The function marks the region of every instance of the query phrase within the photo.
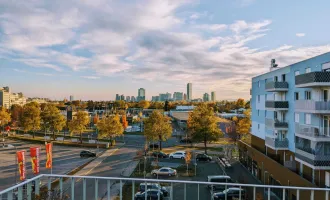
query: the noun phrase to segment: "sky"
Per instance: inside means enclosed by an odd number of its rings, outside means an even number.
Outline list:
[[[74,95],[75,99],[88,100],[114,100],[116,93],[137,97],[138,88],[145,88],[147,99],[160,93],[186,92],[186,84],[190,81],[193,85],[192,98],[201,98],[204,93],[216,92],[217,100],[242,98],[249,99],[249,91],[251,87],[251,78],[269,70],[271,58],[275,58],[280,68],[284,66],[330,51],[330,43],[328,35],[330,31],[328,10],[330,1],[326,0],[311,1],[307,0],[279,0],[275,1],[263,0],[60,0],[52,1],[32,0],[16,1],[0,0],[0,86],[9,86],[13,92],[22,92],[28,97],[45,97],[59,100]]]

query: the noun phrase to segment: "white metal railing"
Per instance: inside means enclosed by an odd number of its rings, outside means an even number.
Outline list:
[[[74,200],[75,194],[75,182],[79,180],[83,180],[83,184],[81,190],[83,194],[83,200],[86,200],[86,190],[86,180],[94,180],[95,191],[99,191],[98,190],[99,181],[107,181],[106,194],[106,199],[110,200],[112,190],[111,189],[110,181],[116,181],[120,183],[119,195],[119,199],[123,200],[123,184],[126,182],[132,182],[132,193],[128,195],[135,199],[135,192],[134,188],[136,183],[169,183],[170,192],[169,193],[169,199],[173,200],[174,190],[178,187],[173,187],[174,184],[184,184],[183,197],[182,199],[187,200],[187,184],[196,185],[198,194],[195,199],[200,200],[200,185],[209,186],[223,186],[226,188],[234,187],[243,189],[244,188],[251,190],[252,195],[248,199],[256,200],[257,196],[256,193],[257,189],[265,191],[266,196],[263,198],[270,200],[271,198],[272,190],[276,190],[283,194],[283,200],[286,200],[286,191],[294,191],[296,195],[296,199],[299,200],[301,192],[308,192],[311,200],[316,199],[316,193],[318,195],[322,195],[322,198],[328,200],[330,188],[296,187],[292,186],[258,185],[254,184],[224,183],[192,181],[160,179],[127,178],[109,177],[87,176],[76,176],[64,175],[46,174],[42,174],[11,187],[0,192],[0,199],[5,199],[9,200],[16,199],[20,200],[25,199],[34,199],[33,195],[40,195],[41,189],[39,184],[34,184],[34,190],[32,193],[32,182],[39,183],[42,178],[47,178],[46,191],[50,192],[52,189],[52,180],[57,179],[59,182],[59,187],[60,195],[63,195],[63,179],[69,179],[71,190],[71,199]],[[246,199],[240,191],[237,199],[241,200]],[[94,199],[99,199],[98,193],[95,192]],[[25,195],[22,188],[26,188],[26,193]],[[227,199],[227,193],[225,193],[225,199]],[[161,189],[158,186],[159,194]],[[158,199],[160,199],[160,195],[158,195]],[[144,199],[147,199],[146,194]],[[318,197],[317,200],[322,199]]]
[[[309,112],[316,113],[330,112],[330,101],[324,101],[306,100],[296,100],[295,105],[295,109],[298,110]]]
[[[297,134],[305,135],[306,136],[317,138],[330,138],[330,129],[328,128],[321,127],[309,125],[303,124],[295,123],[295,130]]]

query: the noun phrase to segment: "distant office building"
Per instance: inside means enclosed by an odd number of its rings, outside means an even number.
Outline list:
[[[159,99],[160,101],[159,96],[152,96],[152,101],[155,102],[159,101]]]
[[[187,97],[186,93],[184,93],[183,98],[183,100],[187,100]]]
[[[136,102],[136,100],[135,96],[131,96],[131,100],[132,102]]]
[[[124,100],[123,101],[125,100],[125,96],[123,94],[120,96],[120,100]]]
[[[49,102],[51,100],[47,98],[41,98],[35,97],[33,98],[29,98],[27,99],[27,103],[34,102],[36,102],[40,104]]]
[[[131,100],[130,96],[126,96],[126,102],[130,102]]]
[[[172,98],[172,94],[167,92],[166,95],[166,99],[164,100],[171,100]]]
[[[211,101],[215,102],[216,100],[216,95],[215,91],[212,91],[211,94]]]
[[[167,96],[166,94],[159,94],[159,101],[165,101]]]
[[[70,100],[71,102],[74,101],[74,96],[72,95],[70,95]]]
[[[10,91],[9,87],[2,87],[4,88],[0,88],[0,106],[4,107],[5,108],[9,109],[12,105],[17,104],[22,106],[26,104],[26,99],[23,95],[22,93],[10,93]]]
[[[174,92],[173,96],[173,100],[176,101],[182,101],[183,99],[183,93],[181,92]]]
[[[120,99],[120,95],[118,94],[116,94],[116,101],[119,101]]]
[[[203,97],[203,101],[206,102],[210,101],[209,100],[209,94],[208,93],[204,93]]]
[[[188,83],[187,86],[187,99],[188,101],[192,100],[192,83]]]
[[[145,95],[146,97],[145,90],[144,88],[139,88],[138,90],[138,94],[137,101],[145,100]]]

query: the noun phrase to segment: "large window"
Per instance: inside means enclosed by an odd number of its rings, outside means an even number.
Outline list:
[[[295,122],[298,123],[299,123],[299,113],[295,113]]]
[[[305,114],[305,124],[311,124],[311,114]]]
[[[295,98],[295,100],[299,100],[299,92],[295,92],[294,94]]]
[[[282,74],[282,82],[285,82],[286,80],[286,75],[284,74]]]
[[[311,100],[311,91],[305,91],[305,99],[307,100]]]
[[[257,110],[257,113],[259,117],[260,115],[260,110]]]
[[[258,103],[260,103],[260,95],[258,95]]]

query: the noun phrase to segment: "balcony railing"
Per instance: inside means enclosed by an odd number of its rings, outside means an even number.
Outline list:
[[[289,104],[288,101],[267,101],[265,102],[265,106],[267,109],[274,110],[287,110],[289,108]]]
[[[298,75],[295,78],[295,83],[296,87],[313,87],[326,86],[330,86],[330,72],[322,72],[318,71],[320,72],[312,72],[304,74]]]
[[[289,143],[288,139],[279,140],[278,138],[274,138],[266,136],[265,142],[267,146],[268,146],[274,149],[287,149],[289,147]]]
[[[60,199],[62,194],[65,192],[63,187],[64,179],[68,179],[71,188],[67,191],[71,197],[71,199],[75,199],[75,189],[80,189],[83,196],[82,200],[86,200],[86,195],[91,192],[95,194],[92,199],[106,199],[110,200],[113,193],[119,192],[118,197],[121,200],[124,198],[123,185],[129,185],[133,188],[129,193],[125,193],[126,197],[125,199],[136,199],[135,194],[135,185],[139,183],[158,183],[162,184],[165,183],[169,189],[169,193],[166,199],[178,199],[188,200],[187,196],[187,187],[194,191],[195,195],[189,198],[189,200],[204,200],[205,198],[200,197],[200,191],[204,191],[200,187],[212,186],[217,185],[226,188],[241,188],[240,192],[235,198],[239,200],[248,199],[257,199],[257,191],[265,191],[262,199],[273,199],[274,198],[272,191],[276,190],[281,193],[285,194],[286,191],[294,191],[296,195],[296,199],[299,200],[303,193],[308,192],[310,199],[313,200],[319,196],[323,196],[327,200],[328,200],[330,188],[299,187],[289,186],[268,185],[250,184],[228,183],[205,182],[174,180],[154,179],[123,178],[111,177],[83,176],[55,175],[46,175],[40,175],[11,187],[0,192],[0,198],[8,200],[19,199],[17,200],[33,199],[37,196],[40,196],[43,192],[50,195],[55,191],[52,186],[52,182],[55,178],[59,183],[59,196],[55,199]],[[98,196],[99,186],[102,181],[108,184],[105,189],[106,194],[103,198]],[[33,183],[37,183],[39,183],[41,179],[47,179],[47,184],[43,189],[37,184],[32,188]],[[119,182],[119,191],[117,190],[113,191],[109,182]],[[181,194],[174,193],[180,184],[184,187]],[[93,184],[94,190],[92,189],[86,190],[86,182]],[[77,188],[75,187],[79,180],[83,181],[81,188]],[[149,199],[146,192],[144,197],[139,197],[139,199]],[[220,197],[220,199],[231,199],[231,197],[227,197],[226,192],[224,197]],[[251,191],[251,195],[250,195],[244,191]],[[158,192],[157,194],[161,193],[159,186]],[[157,199],[162,199],[159,194]],[[213,199],[211,196],[206,199]],[[174,195],[181,196],[176,198],[177,197]],[[46,199],[50,196],[46,196]],[[308,199],[304,197],[303,199]]]
[[[295,105],[295,111],[308,113],[325,114],[329,114],[330,112],[330,101],[323,101],[305,100],[296,100]]]
[[[330,167],[330,155],[325,155],[320,153],[316,153],[315,150],[312,149],[307,147],[303,147],[298,145],[296,145],[295,152],[296,150],[295,158],[297,158],[306,162],[316,167]]]
[[[269,92],[273,92],[288,91],[288,82],[277,82],[273,81],[271,82],[267,82],[265,86],[265,90]]]
[[[266,118],[266,123],[265,123],[267,128],[278,130],[287,130],[288,128],[288,124],[287,122],[271,119]]]
[[[322,127],[321,128],[312,126],[310,125],[295,123],[295,132],[296,136],[303,137],[301,138],[306,138],[310,140],[317,141],[330,141],[330,137],[327,128],[326,129]]]

